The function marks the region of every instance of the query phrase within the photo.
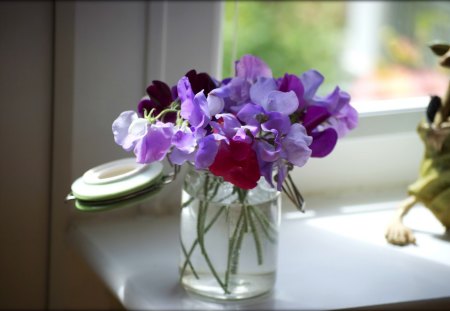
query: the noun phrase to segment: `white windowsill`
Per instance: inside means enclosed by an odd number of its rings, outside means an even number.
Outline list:
[[[362,101],[352,101],[352,105],[356,108],[361,117],[381,115],[403,113],[418,112],[422,113],[426,108],[430,99],[430,96],[423,96],[419,97],[403,98],[396,99],[384,100]]]
[[[303,214],[295,211],[289,204],[285,204],[280,234],[277,283],[274,292],[258,299],[229,304],[219,304],[196,299],[187,295],[178,283],[178,215],[164,214],[164,210],[153,210],[148,206],[135,207],[96,214],[79,214],[70,231],[72,240],[92,267],[127,309],[163,310],[200,309],[329,309],[352,308],[399,304],[404,307],[410,307],[421,300],[423,306],[437,306],[450,304],[450,251],[449,236],[444,234],[444,229],[427,209],[419,206],[414,208],[406,218],[404,222],[416,232],[417,246],[398,247],[387,244],[384,239],[384,230],[399,201],[403,199],[403,188],[382,191],[360,192],[351,194],[311,196],[307,200],[307,212]]]

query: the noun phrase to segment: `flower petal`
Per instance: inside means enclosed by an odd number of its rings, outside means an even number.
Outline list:
[[[194,135],[190,129],[186,128],[187,129],[176,131],[172,138],[172,144],[178,149],[186,153],[192,153],[195,149],[197,143]]]
[[[196,153],[195,152],[187,153],[175,148],[170,154],[169,157],[170,161],[174,164],[178,165],[182,165],[187,161],[194,161]]]
[[[236,117],[232,114],[228,113],[223,113],[225,114],[218,114],[217,113],[216,118],[223,121],[218,123],[217,123],[213,126],[217,127],[218,126],[219,131],[223,133],[226,137],[230,138],[234,136],[239,128],[241,127],[241,124]]]
[[[291,125],[291,123],[289,117],[278,112],[271,112],[267,113],[268,120],[265,122],[261,124],[261,128],[266,131],[276,130],[277,134],[280,135],[285,135],[289,132]]]
[[[211,116],[213,116],[223,111],[224,105],[224,101],[221,97],[217,96],[213,93],[210,93],[207,98],[208,109],[210,117]]]
[[[256,144],[256,148],[257,152],[261,159],[262,160],[268,162],[273,162],[279,159],[280,155],[280,146],[276,146],[272,145],[265,141],[258,141]]]
[[[311,133],[313,140],[309,148],[312,150],[311,157],[317,157],[319,158],[324,157],[331,153],[334,148],[336,144],[338,139],[338,135],[336,131],[332,128],[328,128],[323,131]]]
[[[267,100],[262,104],[263,108],[267,111],[275,111],[285,115],[290,115],[298,109],[299,103],[296,94],[292,91],[287,92],[273,91],[268,94]]]
[[[311,150],[308,146],[312,143],[312,137],[308,136],[304,127],[300,124],[297,123],[292,125],[290,130],[288,134],[282,142],[283,150],[284,151],[286,160],[297,166],[301,167],[306,163],[309,158],[311,154]]]
[[[127,151],[131,151],[134,147],[134,140],[129,137],[129,128],[133,121],[137,120],[138,116],[136,112],[132,111],[124,111],[115,120],[112,125],[112,130],[116,144],[120,145]]]
[[[230,143],[221,142],[217,155],[213,163],[208,169],[216,176],[222,176],[226,182],[227,181],[243,189],[250,189],[255,188],[260,177],[259,167],[256,154],[251,145],[246,143],[234,141],[230,141]]]
[[[210,120],[210,115],[208,109],[208,105],[206,97],[202,91],[196,94],[192,100],[190,98],[191,95],[189,91],[186,91],[187,96],[183,102],[182,100],[181,109],[181,115],[184,119],[188,120],[191,125],[196,128],[205,127]],[[178,89],[183,89],[182,87]],[[183,82],[186,83],[186,81]]]
[[[257,57],[250,55],[244,55],[242,58],[235,62],[235,66],[236,76],[243,78],[247,80],[255,80],[259,77],[265,77],[272,78],[272,72],[268,65],[263,61]]]
[[[182,103],[186,101],[192,101],[194,97],[194,94],[190,83],[188,78],[185,76],[178,81],[177,86],[177,90],[178,96],[180,99]]]
[[[150,163],[163,160],[171,146],[171,141],[173,133],[173,125],[170,123],[166,123],[158,122],[149,126],[148,129],[147,134],[141,139],[137,141],[134,151],[138,163]]]
[[[259,131],[258,127],[247,125],[246,126],[242,126],[237,130],[235,135],[233,136],[233,140],[238,141],[244,142],[250,145],[253,141],[254,137]]]
[[[241,121],[249,125],[258,126],[260,125],[260,123],[256,118],[258,115],[265,114],[264,110],[261,106],[249,103],[245,105],[241,108],[237,114],[237,118]]]
[[[277,90],[276,80],[269,78],[260,77],[255,84],[252,85],[250,89],[250,98],[252,102],[258,105],[260,105],[264,107],[267,103],[268,97],[271,92]]]
[[[278,91],[285,92],[293,91],[296,95],[299,101],[300,105],[300,109],[304,108],[305,104],[304,100],[303,99],[304,91],[304,87],[300,79],[300,78],[295,75],[289,74],[286,73],[281,80]]]
[[[265,179],[269,184],[272,188],[273,186],[274,188],[272,175],[273,171],[273,162],[268,162],[264,161],[258,157],[258,164],[260,169],[260,173]]]
[[[316,70],[311,70],[304,72],[300,77],[300,79],[303,85],[304,89],[304,98],[307,100],[312,99],[313,97],[324,80],[324,77]]]
[[[195,158],[195,165],[196,169],[205,169],[209,167],[213,163],[215,158],[218,151],[218,145],[213,135],[209,135],[202,138],[199,142],[199,146]]]
[[[327,108],[325,107],[314,105],[312,105],[307,108],[304,118],[303,122],[303,126],[307,129],[307,132],[310,132],[314,130],[317,126],[321,124],[328,119],[331,115]]]

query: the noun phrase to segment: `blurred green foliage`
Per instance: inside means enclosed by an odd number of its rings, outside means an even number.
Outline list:
[[[326,82],[335,83],[343,74],[338,63],[344,34],[346,2],[336,1],[328,2],[322,1],[226,1],[223,38],[223,77],[234,76],[233,42],[235,35],[237,40],[236,59],[246,54],[250,54],[260,57],[272,68],[274,76],[281,76],[287,72],[299,75],[309,69],[318,69],[326,78]],[[237,29],[235,25],[235,11],[237,20]]]

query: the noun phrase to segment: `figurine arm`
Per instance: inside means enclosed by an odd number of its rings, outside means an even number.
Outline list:
[[[417,198],[411,194],[408,198],[401,202],[400,206],[397,210],[391,222],[388,226],[385,235],[386,240],[390,243],[396,245],[400,245],[415,244],[416,240],[412,231],[407,227],[403,223],[403,218],[413,206],[417,203]]]

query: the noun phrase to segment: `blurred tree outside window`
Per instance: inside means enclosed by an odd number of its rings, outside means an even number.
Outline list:
[[[280,76],[287,72],[299,75],[309,69],[318,69],[325,77],[325,83],[319,92],[323,94],[328,93],[337,85],[348,91],[356,101],[417,97],[434,94],[439,95],[446,90],[448,82],[448,73],[438,66],[437,61],[427,46],[434,41],[450,42],[450,2],[438,1],[292,1],[225,1],[223,36],[223,77],[234,76],[234,60],[246,54],[253,54],[263,59],[272,69],[275,76]]]

